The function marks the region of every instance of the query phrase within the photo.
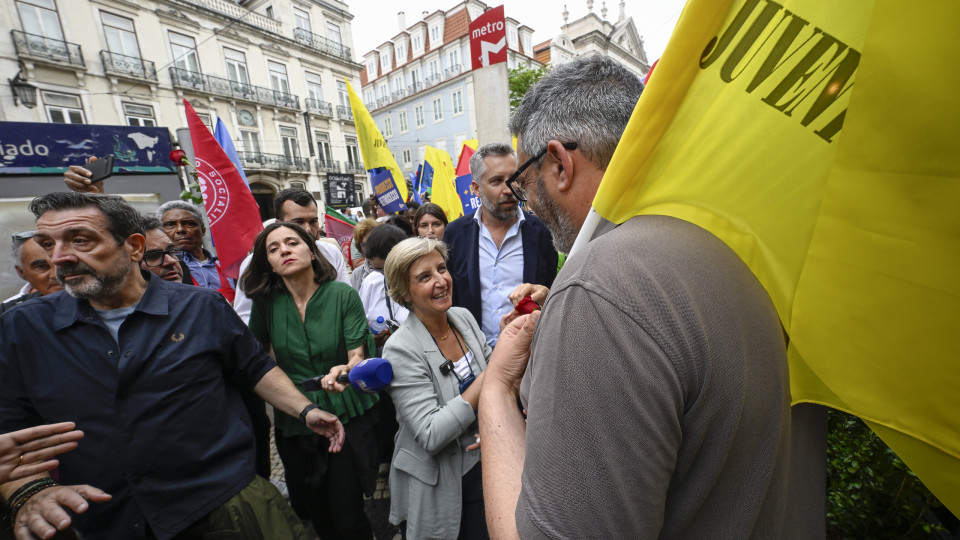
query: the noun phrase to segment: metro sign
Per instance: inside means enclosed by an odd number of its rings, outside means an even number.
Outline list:
[[[485,12],[469,25],[472,66],[473,70],[507,61],[506,30],[504,11],[504,6],[502,5]]]

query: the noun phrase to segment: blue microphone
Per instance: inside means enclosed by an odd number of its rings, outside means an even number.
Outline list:
[[[393,374],[392,365],[386,360],[382,358],[370,358],[363,361],[351,369],[348,375],[342,375],[337,378],[337,382],[343,384],[349,383],[355,388],[363,392],[372,394],[378,392],[387,386],[392,380]]]

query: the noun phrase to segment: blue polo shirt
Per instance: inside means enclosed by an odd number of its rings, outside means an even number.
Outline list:
[[[60,457],[60,482],[65,485],[90,484],[114,495],[108,503],[91,503],[86,513],[74,516],[74,525],[87,539],[145,539],[146,524],[160,540],[174,536],[245,488],[254,478],[254,440],[248,416],[236,388],[251,388],[275,365],[234,311],[218,293],[192,286],[164,281],[147,272],[148,286],[140,302],[119,328],[117,341],[88,302],[58,292],[18,306],[0,316],[0,433],[46,423],[73,421],[86,433],[78,448]]]

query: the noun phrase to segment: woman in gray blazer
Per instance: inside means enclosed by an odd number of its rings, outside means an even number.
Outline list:
[[[484,516],[479,445],[476,439],[476,409],[487,361],[492,351],[474,318],[465,308],[452,308],[452,279],[446,268],[446,245],[433,239],[411,237],[395,246],[385,261],[384,272],[390,297],[411,311],[410,315],[386,343],[382,356],[392,363],[394,377],[387,389],[396,407],[399,426],[390,474],[391,505],[390,522],[396,524],[406,521],[407,539],[488,538]]]

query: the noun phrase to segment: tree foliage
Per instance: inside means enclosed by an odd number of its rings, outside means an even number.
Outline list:
[[[532,69],[522,66],[509,70],[508,80],[509,88],[511,112],[515,111],[519,105],[526,92],[548,72],[550,68],[548,64],[535,69]]]

